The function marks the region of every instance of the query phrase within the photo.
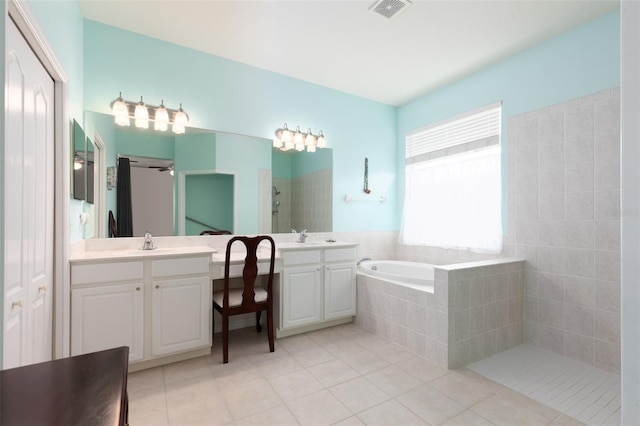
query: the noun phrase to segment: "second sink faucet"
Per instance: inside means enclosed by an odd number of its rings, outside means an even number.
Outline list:
[[[144,238],[144,242],[142,248],[141,246],[141,250],[151,250],[155,249],[152,238],[152,234],[150,232],[146,232]]]
[[[305,243],[306,241],[307,236],[308,238],[307,230],[305,229],[299,233],[298,240],[295,242],[301,243]],[[292,229],[291,231],[292,233],[296,233],[298,232],[294,229]]]

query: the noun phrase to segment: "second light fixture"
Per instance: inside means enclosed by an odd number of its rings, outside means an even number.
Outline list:
[[[322,131],[321,131],[316,135],[313,134],[310,127],[306,133],[301,131],[299,126],[297,126],[295,131],[288,129],[286,122],[283,127],[276,129],[273,141],[273,147],[277,148],[283,151],[287,151],[293,149],[300,151],[315,152],[317,148],[326,148],[326,141]]]

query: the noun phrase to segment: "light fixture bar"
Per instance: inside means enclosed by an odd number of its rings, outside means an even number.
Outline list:
[[[326,148],[326,141],[322,131],[319,131],[318,135],[313,134],[310,127],[307,132],[303,132],[300,130],[300,126],[296,126],[296,131],[291,131],[286,124],[281,128],[276,128],[273,140],[273,147],[285,151],[294,149],[298,151],[302,151],[306,149],[307,152],[315,152],[317,148]]]
[[[174,132],[178,134],[184,133],[184,127],[189,123],[189,117],[183,109],[181,103],[179,109],[173,109],[165,107],[162,101],[160,106],[146,104],[141,100],[136,102],[124,100],[121,95],[111,103],[112,112],[114,116],[116,124],[122,126],[126,126],[130,125],[130,120],[136,120],[136,107],[141,105],[146,108],[148,117],[147,120],[154,122],[154,130],[165,131],[170,123],[173,127]]]

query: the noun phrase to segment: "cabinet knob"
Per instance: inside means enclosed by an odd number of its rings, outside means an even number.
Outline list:
[[[136,286],[136,291],[140,291],[141,289],[142,288],[138,286],[137,288]]]
[[[38,292],[42,291],[46,291],[47,289],[47,285],[42,285],[38,287]]]
[[[156,285],[155,288],[158,289],[161,287],[158,285]]]
[[[18,307],[22,308],[23,304],[22,300],[18,300],[11,303],[11,309]]]

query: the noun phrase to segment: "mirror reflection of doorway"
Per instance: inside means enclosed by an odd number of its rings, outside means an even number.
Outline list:
[[[131,190],[133,237],[143,237],[146,231],[155,236],[169,236],[174,235],[174,181],[172,173],[174,163],[170,160],[143,159],[129,156],[131,163]]]

